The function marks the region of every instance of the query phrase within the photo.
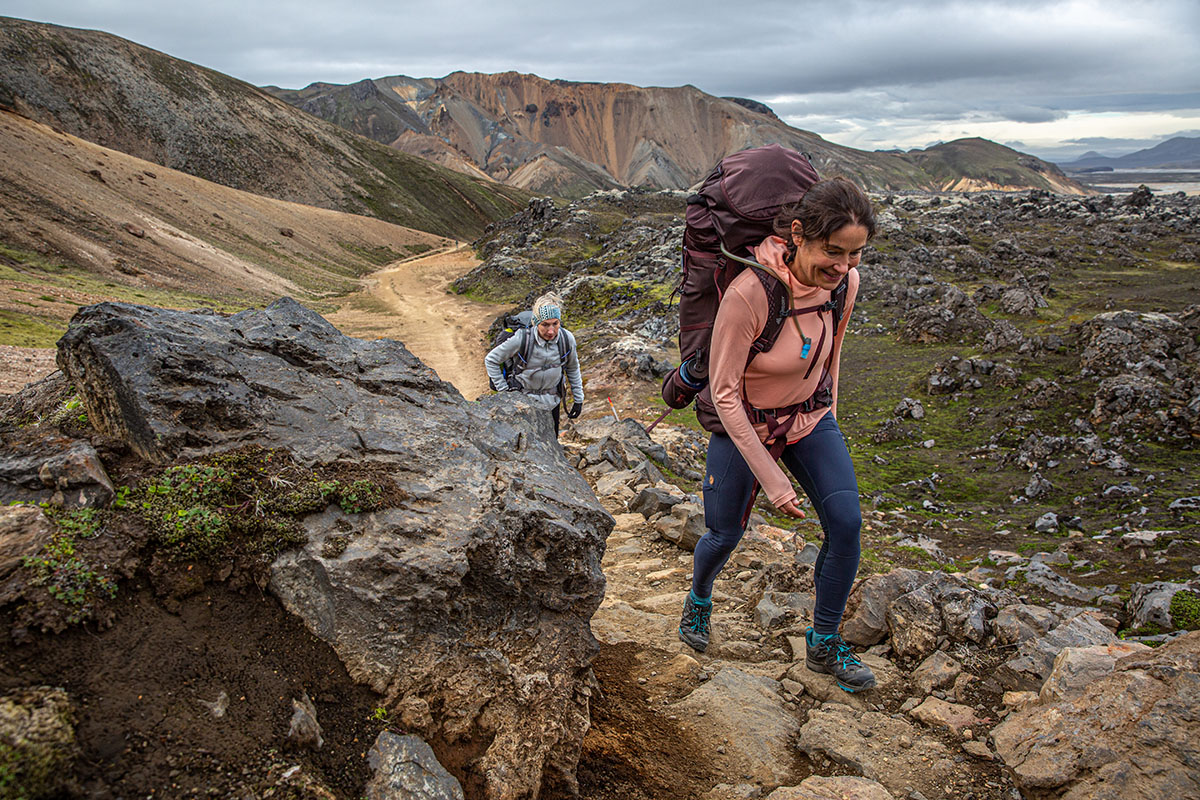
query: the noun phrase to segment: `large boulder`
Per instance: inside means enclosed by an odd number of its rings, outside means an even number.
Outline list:
[[[779,683],[771,678],[751,674],[734,667],[725,667],[712,678],[675,704],[673,708],[686,716],[707,742],[727,742],[723,752],[710,754],[712,761],[726,774],[738,774],[770,787],[782,785],[792,777],[792,743],[800,727],[794,714],[787,706]]]
[[[970,587],[959,577],[939,572],[931,575],[914,589],[897,597],[888,604],[886,615],[893,651],[902,658],[923,658],[937,649],[940,637],[944,635],[955,641],[970,641],[980,645],[991,632],[991,621],[997,614],[997,606],[983,591]]]
[[[1038,704],[1011,716],[991,732],[997,752],[1011,771],[1024,796],[1052,796],[1072,800],[1088,798],[1179,798],[1200,796],[1200,717],[1196,712],[1200,688],[1200,632],[1187,634],[1152,651],[1136,652],[1117,661],[1113,673],[1089,684],[1080,695],[1050,704]]]
[[[1051,673],[1055,660],[1064,649],[1099,645],[1106,646],[1117,641],[1115,635],[1101,622],[1101,616],[1097,612],[1085,611],[1059,624],[1041,636],[1034,635],[1023,639],[1015,655],[996,669],[995,676],[1006,689],[1038,692]]]
[[[270,589],[311,631],[333,647],[353,677],[379,691],[406,731],[421,736],[479,798],[523,798],[574,789],[574,773],[587,723],[592,661],[597,647],[588,623],[605,590],[600,562],[612,521],[581,476],[565,462],[547,414],[534,409],[518,394],[495,395],[471,404],[396,341],[347,338],[313,311],[287,299],[231,317],[107,303],[80,309],[59,345],[58,362],[78,389],[92,423],[152,463],[171,463],[249,445],[281,450],[307,465],[368,465],[377,480],[391,482],[392,507],[351,515],[334,506],[302,521],[309,543],[279,556],[270,569]]]
[[[1148,358],[1163,362],[1182,359],[1195,350],[1196,346],[1186,325],[1180,322],[1179,315],[1152,312],[1122,311],[1100,313],[1080,326],[1081,366],[1105,377],[1118,375]]]
[[[892,601],[929,581],[928,573],[899,567],[886,574],[869,576],[855,586],[850,595],[842,627],[842,635],[848,642],[859,645],[873,645],[885,639],[888,633],[887,610]]]

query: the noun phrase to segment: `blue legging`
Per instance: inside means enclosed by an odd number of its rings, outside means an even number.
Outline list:
[[[781,460],[803,488],[815,508],[824,532],[824,539],[815,564],[815,595],[814,628],[819,635],[837,633],[859,564],[861,516],[858,488],[852,462],[836,420],[831,413],[823,417],[807,436],[784,449]],[[698,598],[711,597],[713,582],[725,565],[743,535],[742,519],[750,502],[755,479],[740,452],[728,436],[713,433],[709,440],[703,496],[707,530],[695,548],[692,590]]]

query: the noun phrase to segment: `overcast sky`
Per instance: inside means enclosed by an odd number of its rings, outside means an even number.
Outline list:
[[[669,3],[652,0],[421,0],[364,0],[269,2],[226,0],[182,3],[160,0],[0,0],[0,15],[103,30],[255,84],[299,88],[315,81],[342,83],[383,76],[441,77],[455,70],[487,72],[514,70],[549,78],[655,86],[693,85],[713,95],[746,97],[768,103],[785,122],[859,149],[914,148],[968,136],[981,136],[1051,160],[1067,161],[1090,149],[1119,156],[1178,135],[1200,136],[1200,0],[889,0],[695,0]]]

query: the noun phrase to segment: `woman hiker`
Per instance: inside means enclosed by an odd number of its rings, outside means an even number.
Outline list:
[[[557,437],[560,427],[560,403],[565,395],[565,388],[568,383],[574,401],[567,416],[573,420],[581,414],[584,400],[582,379],[574,336],[561,323],[563,301],[556,294],[545,294],[533,303],[531,327],[502,341],[485,356],[485,365],[489,378],[497,391],[519,391],[526,394],[535,407],[551,411]],[[512,364],[506,376],[505,363]]]
[[[703,497],[707,530],[695,547],[692,586],[684,606],[679,635],[691,647],[702,652],[708,645],[713,583],[741,539],[758,486],[781,514],[802,519],[796,491],[779,464],[781,460],[806,493],[818,515],[825,536],[815,566],[815,605],[813,626],[806,631],[806,665],[811,670],[832,675],[842,689],[852,692],[873,688],[876,678],[839,635],[840,622],[859,565],[861,513],[855,472],[837,421],[838,375],[841,344],[859,284],[858,263],[876,225],[869,199],[849,180],[836,178],[815,183],[798,203],[783,208],[774,222],[775,233],[754,249],[756,260],[789,288],[792,312],[773,347],[748,361],[750,347],[764,327],[768,314],[766,290],[752,269],[746,268],[731,282],[719,306],[713,329],[709,373],[711,399],[725,433],[712,433],[708,446]],[[844,314],[835,332],[833,313],[823,307],[844,278],[848,280]]]

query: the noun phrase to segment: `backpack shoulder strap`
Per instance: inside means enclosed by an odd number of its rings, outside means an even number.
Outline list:
[[[768,316],[762,331],[752,344],[747,363],[760,353],[771,349],[778,337],[791,311],[791,297],[786,285],[767,270],[756,265],[751,268],[763,287],[768,302]]]
[[[757,354],[771,349],[779,335],[785,321],[792,314],[790,293],[786,285],[767,269],[751,258],[746,258],[736,255],[725,248],[723,244],[719,246],[721,254],[730,260],[741,264],[743,268],[751,269],[763,287],[768,302],[768,317],[763,330],[752,344],[747,362],[747,365]]]
[[[519,366],[523,369],[527,363],[530,355],[532,345],[532,341],[529,335],[530,329],[526,327],[519,328],[518,334],[521,338],[521,342],[517,352],[519,360]]]
[[[834,333],[836,337],[837,332],[845,313],[845,309],[848,292],[849,276],[848,272],[832,293],[831,300],[833,304],[834,322]]]
[[[562,329],[559,336],[558,346],[560,367],[565,367],[569,357],[571,345],[566,330]]]

